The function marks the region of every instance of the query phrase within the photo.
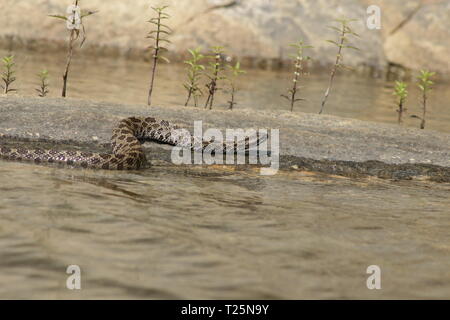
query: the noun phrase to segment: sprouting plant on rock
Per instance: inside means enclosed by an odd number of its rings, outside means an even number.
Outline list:
[[[80,47],[81,49],[86,39],[86,31],[85,27],[83,23],[83,19],[88,16],[95,14],[98,11],[82,11],[79,6],[79,2],[82,0],[74,0],[73,4],[67,8],[67,16],[61,15],[48,15],[51,17],[61,19],[66,21],[66,25],[69,32],[68,49],[66,65],[63,75],[63,82],[62,97],[66,97],[67,93],[67,82],[69,74],[69,71],[74,51],[74,46],[76,41],[80,39],[80,33],[82,36],[80,43]]]
[[[228,79],[229,83],[231,95],[231,100],[228,101],[229,105],[229,110],[232,110],[237,103],[235,100],[236,92],[237,94],[238,89],[236,81],[237,79],[240,75],[245,73],[245,71],[241,69],[240,64],[240,62],[236,62],[235,66],[232,65],[228,67],[231,69],[232,76]]]
[[[304,56],[304,49],[309,48],[313,46],[305,45],[302,40],[296,43],[290,44],[290,46],[296,48],[296,54],[292,55],[291,56],[294,62],[294,73],[293,84],[292,88],[288,90],[288,95],[280,95],[290,101],[291,112],[293,111],[295,103],[305,99],[297,98],[297,94],[299,90],[299,81],[301,76],[305,74],[304,71],[304,64],[307,60],[311,60],[309,56]]]
[[[212,109],[216,92],[221,89],[218,86],[218,82],[227,78],[221,75],[224,70],[222,62],[222,56],[224,52],[223,50],[224,48],[220,46],[213,46],[212,49],[212,54],[209,58],[213,60],[209,64],[207,76],[209,81],[206,85],[208,92],[208,96],[205,105],[205,109],[207,108]]]
[[[402,119],[403,113],[407,111],[407,110],[404,106],[405,103],[408,95],[407,86],[408,85],[404,82],[400,81],[396,81],[395,85],[394,92],[393,94],[398,97],[398,101],[397,103],[398,109],[396,110],[398,114],[398,124],[402,124]]]
[[[18,90],[11,88],[11,84],[16,80],[14,66],[15,66],[14,57],[14,56],[10,55],[12,56],[7,56],[2,59],[3,65],[5,70],[2,74],[2,78],[3,84],[1,85],[4,94],[7,94]]]
[[[418,81],[418,86],[422,92],[422,116],[413,115],[410,117],[415,118],[417,118],[421,120],[420,128],[425,129],[426,120],[427,108],[428,93],[431,89],[432,91],[432,85],[435,83],[430,79],[437,73],[433,72],[430,72],[426,70],[422,70],[418,78],[419,82]]]
[[[349,49],[360,50],[356,47],[351,45],[349,42],[348,35],[352,36],[359,37],[359,35],[353,31],[349,24],[358,20],[352,19],[337,19],[336,21],[340,23],[340,27],[331,26],[329,27],[339,34],[338,41],[330,40],[326,41],[335,45],[338,49],[335,62],[330,73],[329,84],[322,101],[321,108],[319,113],[320,115],[323,111],[329,95],[331,91],[335,75],[339,67],[343,67],[348,68],[348,67],[342,64],[343,54],[343,49]]]
[[[39,97],[45,97],[49,92],[49,88],[48,90],[49,85],[48,80],[48,71],[44,69],[36,75],[39,77],[40,81],[40,83],[39,88],[35,89],[38,93]]]
[[[172,32],[171,28],[164,23],[171,16],[164,11],[169,7],[167,6],[163,6],[161,7],[152,7],[152,10],[156,13],[156,17],[151,18],[148,22],[154,25],[155,29],[151,30],[146,38],[153,40],[154,44],[149,47],[153,52],[153,64],[151,74],[150,86],[148,96],[148,105],[151,106],[152,95],[153,91],[156,71],[157,69],[158,61],[162,60],[169,64],[168,59],[162,55],[162,52],[169,50],[163,46],[162,47],[162,43],[171,43],[166,37]]]
[[[192,58],[184,62],[188,65],[187,71],[188,81],[183,85],[188,92],[188,96],[184,106],[187,106],[191,98],[195,99],[194,100],[194,106],[197,107],[198,105],[198,98],[203,94],[199,86],[200,79],[205,68],[200,62],[205,57],[200,52],[200,47],[192,50],[188,49],[188,50]]]

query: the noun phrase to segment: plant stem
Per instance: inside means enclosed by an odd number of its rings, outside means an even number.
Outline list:
[[[297,85],[300,73],[302,72],[302,69],[300,57],[298,57],[297,60],[294,76],[294,81],[293,87],[291,93],[291,113],[293,110],[296,99],[295,99],[297,91]]]
[[[214,100],[214,92],[211,96],[209,107],[209,111],[210,109],[211,111],[212,107]]]
[[[231,101],[229,101],[230,105],[229,106],[229,110],[233,110],[234,105],[236,104],[235,101],[235,94],[236,90],[234,85],[232,85],[231,88]]]
[[[158,12],[158,19],[156,37],[155,49],[153,59],[153,65],[151,77],[150,87],[148,97],[148,105],[151,106],[151,99],[153,90],[154,82],[157,66],[159,48],[161,25],[161,12]]]
[[[196,95],[194,95],[194,107],[196,107],[197,109],[198,105],[198,96]]]
[[[194,97],[194,106],[197,107],[197,103],[198,101],[197,96],[202,93],[198,86],[198,82],[201,75],[201,71],[204,70],[204,66],[199,63],[203,56],[199,51],[199,48],[192,50],[188,50],[192,56],[190,60],[186,61],[185,60],[185,64],[189,65],[188,70],[188,82],[183,85],[187,89],[188,93],[187,99],[184,106],[188,106],[189,103],[192,97]]]
[[[337,56],[336,55],[336,60],[331,72],[329,83],[327,90],[326,90],[324,98],[322,102],[321,107],[319,114],[322,114],[325,105],[329,95],[332,88],[333,81],[338,67],[340,62],[342,49],[344,44],[345,38],[345,26],[342,26],[341,36],[340,43]]]
[[[5,85],[1,85],[4,89],[4,94],[8,94],[9,92],[16,91],[15,89],[10,89],[10,86],[15,80],[13,68],[14,64],[13,60],[13,56],[9,56],[11,57],[6,57],[4,58],[4,62],[6,69],[6,73],[1,74],[3,75],[2,79]]]
[[[198,96],[196,95],[194,95],[194,107],[198,107]]]
[[[76,38],[75,37],[75,31],[72,30],[70,33],[69,42],[69,47],[67,61],[64,74],[63,75],[63,82],[62,97],[66,97],[68,75],[73,55],[73,45]]]
[[[218,53],[215,58],[215,65],[214,70],[213,77],[209,85],[209,95],[205,105],[205,109],[208,108],[208,103],[209,105],[209,110],[211,110],[213,105],[215,92],[217,91],[217,83],[219,71],[220,63],[220,56]]]
[[[404,111],[403,106],[403,100],[401,99],[399,103],[398,116],[398,124],[402,124],[402,115]]]
[[[71,62],[73,55],[73,46],[75,39],[76,41],[76,35],[75,37],[76,31],[71,29],[69,39],[69,49],[67,61],[65,71],[63,75],[63,82],[62,97],[66,97],[67,87],[67,83],[69,70],[71,63]],[[78,5],[79,0],[75,0],[75,6],[79,6]],[[75,25],[75,14],[73,18],[72,24]]]
[[[49,93],[47,80],[48,72],[49,71],[43,70],[42,72],[37,75],[40,77],[40,87],[37,89],[36,90],[38,93],[39,97],[44,97]]]
[[[185,106],[188,106],[188,104],[191,98],[193,92],[193,88],[191,87],[189,90],[187,99],[185,103]]]
[[[427,112],[426,105],[427,100],[426,91],[424,91],[423,94],[423,112],[421,120],[421,125],[420,127],[421,129],[425,129],[425,125],[426,119],[425,121],[426,115],[426,110]]]

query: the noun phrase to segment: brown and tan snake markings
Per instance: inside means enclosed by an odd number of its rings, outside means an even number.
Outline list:
[[[175,146],[190,148],[194,150],[194,146],[200,146],[201,151],[212,142],[198,141],[198,137],[193,137],[186,131],[182,134],[178,131],[179,127],[172,125],[167,120],[159,120],[152,117],[131,117],[126,119],[121,120],[113,130],[111,139],[112,147],[112,153],[96,153],[76,151],[65,151],[17,148],[13,148],[0,145],[0,158],[15,161],[26,161],[38,163],[55,163],[78,167],[111,170],[136,170],[141,168],[147,163],[141,141],[155,141]],[[233,142],[224,142],[222,146],[224,152],[231,149],[236,151],[237,143]],[[251,143],[247,139],[245,142],[245,150],[249,149]],[[260,144],[258,139],[255,144]]]

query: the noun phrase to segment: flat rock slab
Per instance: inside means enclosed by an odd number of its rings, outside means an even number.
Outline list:
[[[394,168],[422,168],[412,175],[426,174],[430,169],[448,173],[450,169],[450,134],[427,130],[404,128],[400,126],[342,118],[324,115],[284,112],[272,112],[248,110],[236,110],[232,111],[216,110],[209,111],[202,108],[180,107],[165,107],[138,105],[124,105],[90,101],[67,99],[11,97],[0,97],[0,136],[37,140],[71,143],[109,144],[112,129],[118,120],[131,116],[152,116],[164,119],[191,130],[195,121],[203,120],[203,128],[241,128],[245,129],[254,128],[280,129],[280,151],[282,166],[299,167],[328,167],[327,172],[339,173],[335,165],[341,165],[361,168],[371,163],[384,170],[390,165]]]

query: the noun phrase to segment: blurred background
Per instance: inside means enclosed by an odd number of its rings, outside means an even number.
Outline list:
[[[344,17],[359,20],[352,25],[361,37],[355,44],[361,48],[360,52],[348,51],[345,56],[347,64],[373,73],[373,69],[386,69],[390,65],[415,70],[424,69],[437,70],[444,75],[450,72],[450,0],[246,0],[136,0],[132,1],[114,0],[79,1],[83,10],[100,10],[96,15],[86,18],[87,38],[83,52],[87,54],[106,55],[144,58],[150,56],[148,51],[149,41],[145,37],[151,26],[145,22],[153,16],[150,6],[170,5],[168,12],[172,17],[167,23],[174,31],[171,37],[171,56],[182,60],[188,48],[202,47],[206,49],[214,45],[223,45],[229,54],[242,60],[244,65],[254,65],[265,68],[277,67],[280,62],[288,58],[290,48],[287,44],[303,39],[306,43],[315,46],[311,53],[315,67],[325,65],[334,61],[335,48],[323,40],[335,38],[335,33],[327,27],[336,19]],[[0,0],[0,48],[11,50],[22,48],[44,52],[59,50],[66,46],[67,34],[64,23],[57,19],[48,18],[47,14],[64,14],[71,0]],[[381,8],[381,29],[370,30],[365,26],[369,15],[366,11],[371,4]]]

